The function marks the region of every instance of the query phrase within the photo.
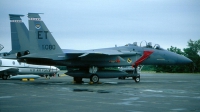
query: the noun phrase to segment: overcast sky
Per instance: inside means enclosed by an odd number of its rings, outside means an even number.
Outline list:
[[[22,14],[27,15],[22,18],[28,28],[28,23],[27,14],[30,12],[38,12],[43,13],[41,17],[62,49],[81,49],[79,50],[113,47],[116,45],[120,46],[137,41],[139,45],[141,41],[145,40],[154,44],[158,44],[165,49],[171,46],[177,47],[182,49],[187,47],[187,43],[189,39],[196,40],[200,39],[200,0],[54,0],[6,0],[0,0],[0,43],[5,47],[2,51],[11,51],[11,44],[10,23],[8,14]]]

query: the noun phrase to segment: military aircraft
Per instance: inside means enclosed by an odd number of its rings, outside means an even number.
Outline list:
[[[14,76],[16,77],[11,76],[11,78],[23,78],[27,77],[29,78],[33,77],[34,78],[39,78],[37,77],[32,75],[32,74],[43,75],[51,75],[51,76],[59,72],[59,69],[56,67],[52,66],[36,65],[23,63],[16,60],[6,59],[1,58],[4,57],[8,57],[6,56],[14,57],[12,56],[17,57],[14,55],[18,52],[26,54],[29,52],[24,50],[26,49],[29,48],[29,39],[28,30],[25,25],[22,21],[20,17],[21,15],[17,15],[9,14],[10,18],[11,22],[10,21],[11,29],[11,36],[12,50],[8,53],[0,53],[0,77],[5,80],[6,79],[10,77],[10,75],[16,75],[23,74],[23,76]],[[3,45],[0,45],[1,50],[4,48]],[[23,37],[23,41],[18,38]],[[28,76],[24,74],[31,74],[31,75]],[[22,43],[24,44],[19,44]]]
[[[116,67],[131,66],[137,68],[137,66],[141,64],[144,65],[165,65],[184,64],[191,63],[191,60],[183,56],[163,49],[157,44],[153,47],[151,43],[145,44],[147,45],[143,47],[136,44],[138,43],[128,44],[123,46],[99,49],[85,50],[81,50],[61,49],[57,42],[55,40],[51,33],[39,15],[41,13],[28,13],[29,23],[29,35],[31,48],[25,50],[29,52],[27,54],[23,54],[19,52],[17,53],[17,57],[20,61],[33,64],[57,65],[67,66],[68,70],[67,75],[74,77],[74,81],[78,82],[82,82],[82,78],[90,78],[91,82],[98,83],[100,78],[106,78],[119,77],[128,74],[122,71],[116,70],[110,70],[104,68],[108,67]],[[140,82],[140,76],[137,72],[136,68],[132,78],[136,82]]]

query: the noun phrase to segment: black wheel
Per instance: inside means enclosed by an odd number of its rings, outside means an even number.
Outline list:
[[[90,79],[91,82],[98,83],[99,82],[99,78],[98,75],[95,74],[91,76]]]
[[[136,77],[135,80],[136,83],[139,83],[140,81],[140,77]]]
[[[3,75],[2,78],[3,80],[7,80],[8,78],[8,76],[7,75]]]
[[[132,77],[133,81],[134,79],[136,83],[139,83],[140,81],[140,76],[136,76],[138,77]]]

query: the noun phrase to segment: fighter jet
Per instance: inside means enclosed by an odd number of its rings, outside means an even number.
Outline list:
[[[123,46],[99,49],[85,50],[79,50],[61,49],[60,47],[45,24],[40,17],[39,13],[28,13],[29,23],[29,33],[30,43],[31,49],[26,49],[28,52],[28,54],[24,54],[18,53],[17,55],[19,60],[28,63],[35,64],[58,65],[67,66],[68,70],[67,75],[74,77],[74,81],[78,82],[82,82],[82,78],[90,78],[91,82],[98,83],[100,78],[110,78],[124,76],[128,75],[124,71],[104,69],[107,67],[116,67],[131,66],[137,68],[137,66],[141,64],[144,65],[165,65],[184,64],[191,63],[191,60],[183,56],[163,49],[157,44],[153,47],[151,43],[147,43],[146,46],[138,46],[137,43],[129,44]],[[140,76],[137,72],[136,68],[132,78],[136,82],[140,82]]]
[[[5,59],[2,58],[6,57],[16,57],[15,55],[18,53],[29,54],[27,53],[29,52],[24,49],[29,49],[29,39],[28,30],[25,25],[22,21],[20,17],[24,15],[17,15],[9,14],[10,18],[11,22],[10,21],[11,29],[11,35],[12,51],[11,51],[8,53],[0,53],[0,77],[5,80],[6,79],[12,75],[22,75],[22,73],[25,76],[20,76],[20,78],[25,77],[29,77],[30,78],[32,76],[27,76],[24,74],[28,74],[45,75],[53,75],[60,71],[59,70],[57,67],[52,66],[36,65],[23,63],[19,62],[17,60]],[[0,45],[1,49],[5,48],[3,46],[3,45]],[[18,76],[13,77],[13,76],[10,78],[19,78]],[[21,37],[23,37],[23,41],[20,40]],[[24,44],[19,44],[22,43]]]

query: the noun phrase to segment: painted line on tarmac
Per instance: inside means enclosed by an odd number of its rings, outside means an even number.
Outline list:
[[[68,75],[65,74],[61,74],[63,75],[59,75],[59,77],[63,77]]]

